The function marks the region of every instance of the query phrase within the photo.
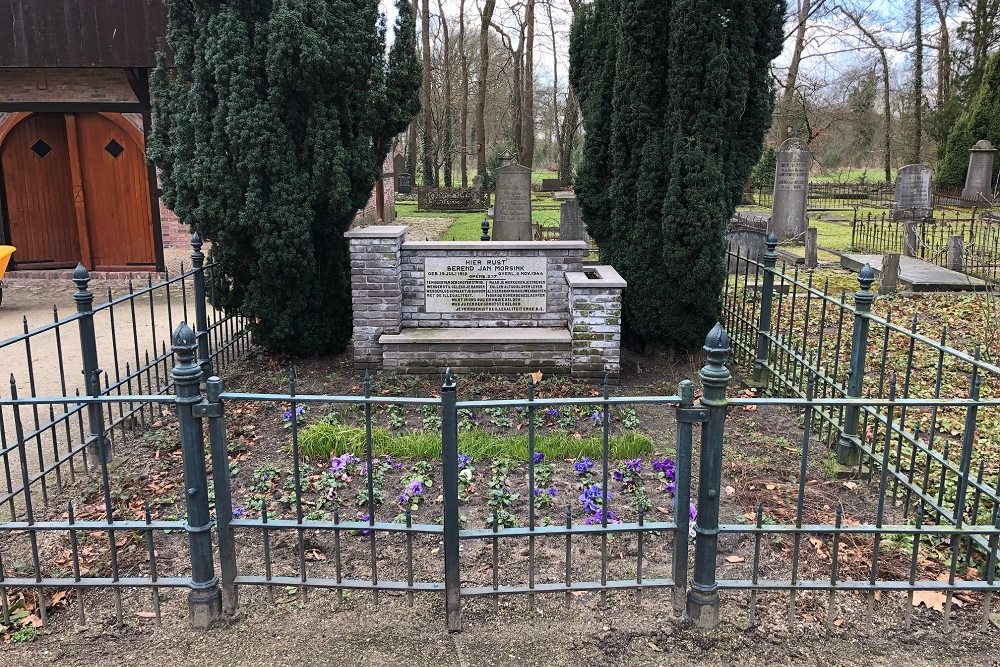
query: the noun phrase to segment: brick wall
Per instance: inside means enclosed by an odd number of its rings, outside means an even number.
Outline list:
[[[380,221],[377,217],[376,192],[374,188],[366,205],[356,215],[355,220],[356,224],[365,225],[390,224],[395,221],[395,200],[396,196],[393,159],[395,153],[391,150],[383,162],[382,171],[382,180],[384,192],[384,219]]]
[[[356,367],[365,369],[382,367],[382,349],[378,341],[383,333],[398,334],[401,329],[400,249],[405,235],[405,227],[383,226],[375,226],[351,230],[346,235],[350,245],[354,356]]]
[[[566,274],[566,281],[570,288],[571,329],[572,335],[572,372],[574,377],[600,379],[604,377],[618,378],[620,374],[620,364],[622,293],[627,284],[611,266],[593,266],[585,272]]]

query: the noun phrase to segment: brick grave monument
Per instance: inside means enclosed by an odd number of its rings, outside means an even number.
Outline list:
[[[620,373],[621,295],[626,283],[611,266],[583,266],[588,247],[584,241],[407,241],[405,226],[371,226],[349,230],[352,281],[354,361],[358,369],[381,369],[405,373],[441,373],[447,366],[456,372],[524,373],[539,370],[551,374],[567,374],[577,378],[616,379]]]

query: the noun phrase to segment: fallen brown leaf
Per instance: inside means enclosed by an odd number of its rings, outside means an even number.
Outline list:
[[[915,608],[923,605],[930,609],[940,611],[944,610],[946,599],[946,595],[938,591],[914,591],[912,603]]]

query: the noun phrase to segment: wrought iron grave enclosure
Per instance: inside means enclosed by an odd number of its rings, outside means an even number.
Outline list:
[[[12,520],[0,523],[0,601],[13,589],[43,597],[54,589],[75,591],[81,615],[87,590],[111,590],[119,620],[125,606],[138,604],[160,617],[160,588],[186,588],[192,623],[203,628],[238,608],[241,588],[294,589],[303,597],[315,589],[388,595],[443,597],[448,630],[461,630],[463,608],[476,598],[555,596],[568,606],[576,593],[595,592],[603,601],[624,590],[640,597],[666,590],[671,608],[708,627],[717,622],[724,590],[749,591],[752,617],[761,597],[779,592],[788,597],[790,620],[798,614],[797,599],[821,595],[831,624],[843,595],[864,595],[870,620],[878,591],[912,598],[920,590],[947,594],[946,624],[955,593],[977,595],[984,621],[992,608],[1000,533],[1000,480],[976,445],[977,433],[1000,405],[991,388],[1000,378],[1000,368],[948,346],[945,338],[930,338],[870,313],[872,274],[863,270],[853,305],[777,268],[773,239],[762,261],[731,255],[735,269],[725,294],[726,329],[718,325],[707,337],[700,386],[685,380],[671,396],[612,396],[606,384],[600,397],[537,399],[530,383],[524,396],[507,400],[459,400],[457,379],[447,375],[437,397],[374,397],[369,384],[356,396],[298,394],[293,373],[285,394],[227,391],[218,377],[206,378],[201,334],[181,322],[173,333],[169,390],[146,383],[138,393],[97,391],[92,396],[18,397],[16,382],[0,407],[13,415],[13,448],[24,479],[33,439],[23,426],[34,412],[79,405],[83,414],[172,407],[178,417],[184,474],[184,517],[153,520],[145,497],[123,510],[105,456],[94,457],[91,473],[99,479],[102,511],[50,507],[38,484],[26,483],[9,506]],[[529,501],[527,525],[464,526],[458,462],[465,436],[458,426],[462,412],[521,408],[526,413],[527,440],[520,463],[529,499],[535,486],[538,443],[534,415],[543,408],[594,405],[603,449],[595,467],[603,508],[619,512],[618,521],[605,512],[588,522],[567,507],[564,523],[545,524]],[[729,411],[756,408],[789,410],[801,416],[797,454],[799,469],[784,512],[762,503],[746,521],[724,506],[724,446],[736,427]],[[440,420],[440,449],[432,456],[442,479],[442,522],[418,522],[409,510],[400,518],[376,501],[376,466],[385,461],[374,429],[373,410],[389,404],[435,412]],[[362,517],[341,517],[339,508],[313,519],[303,498],[298,406],[355,405],[363,414],[362,482],[367,492]],[[672,511],[654,517],[631,511],[609,494],[611,410],[640,405],[672,413],[674,429],[657,446],[677,461],[677,487]],[[234,513],[228,447],[233,437],[226,413],[249,404],[289,406],[290,484],[286,508],[252,517]],[[810,464],[833,446],[846,470],[858,471],[873,500],[849,523],[841,507],[832,508],[830,520],[818,519],[807,505]],[[727,359],[748,365],[764,396],[733,392]],[[923,546],[947,550],[946,577],[926,577],[919,565]],[[776,563],[760,557],[765,542],[778,536],[791,542],[790,559]],[[733,544],[750,544],[753,556],[741,569],[728,567],[724,557]],[[822,568],[803,557],[811,539],[821,540],[830,560]],[[846,567],[841,554],[849,547],[871,560],[864,573]],[[98,418],[91,451],[107,452],[111,430]],[[53,534],[68,540],[68,560],[61,564],[48,552]],[[86,548],[99,551],[107,566],[90,571],[80,565]],[[187,534],[181,557],[164,562],[160,549]],[[887,341],[895,336],[907,341],[908,359],[892,359]],[[914,363],[923,347],[936,359],[930,366]],[[695,501],[698,519],[691,525],[688,501]],[[321,546],[324,559],[310,557]]]

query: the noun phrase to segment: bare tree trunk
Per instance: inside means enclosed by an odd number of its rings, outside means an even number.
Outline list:
[[[892,117],[890,93],[889,64],[885,48],[880,46],[878,49],[882,61],[884,82],[884,98],[883,102],[884,124],[884,170],[885,182],[888,184],[892,182],[891,147],[891,129]]]
[[[923,98],[923,51],[922,10],[922,0],[915,0],[914,16],[915,20],[915,45],[913,95],[914,111],[914,133],[911,164],[919,163],[921,159],[921,150],[923,125],[922,124]]]
[[[777,134],[777,142],[779,146],[789,138],[789,128],[791,112],[798,75],[805,44],[806,30],[812,4],[812,0],[800,0],[799,9],[797,16],[797,26],[795,32],[795,40],[788,72],[779,103],[779,108]]]
[[[479,54],[480,60],[476,106],[477,169],[477,174],[482,177],[486,176],[485,113],[485,106],[487,82],[489,70],[489,55],[488,32],[496,5],[496,0],[485,0],[481,17],[481,25],[479,43]]]
[[[443,7],[442,0],[438,0],[438,5],[442,30],[443,49],[444,85],[444,117],[443,140],[443,154],[444,186],[450,188],[453,184],[453,141],[452,134],[454,122],[453,113],[452,86],[451,78],[452,74],[450,50],[451,46],[448,22]]]
[[[458,46],[460,58],[461,76],[461,97],[460,126],[461,138],[460,161],[461,187],[468,188],[468,171],[467,167],[468,155],[468,123],[469,101],[469,75],[468,60],[465,48],[465,21],[464,8],[465,0],[460,0],[459,15],[459,27]]]
[[[861,16],[841,7],[841,10],[864,36],[869,43],[879,54],[882,65],[884,85],[883,107],[884,121],[884,174],[886,183],[892,183],[891,146],[891,134],[892,112],[891,108],[889,63],[886,48],[870,30],[864,27]]]
[[[550,28],[551,42],[553,54],[553,80],[551,106],[551,123],[548,132],[551,132],[551,142],[555,144],[558,160],[559,140],[559,131],[560,127],[559,118],[558,91],[558,52],[555,27],[552,12],[552,4],[550,1],[546,6]],[[563,175],[561,171],[556,174],[561,178]],[[561,168],[557,164],[557,170]]]
[[[418,117],[415,117],[411,122],[408,129],[408,133],[406,163],[406,168],[411,177],[411,184],[415,178],[417,169],[418,135]],[[418,0],[413,0],[413,9],[414,25],[415,29],[419,14],[420,14]],[[416,57],[420,57],[419,49]]]
[[[432,80],[431,73],[430,21],[430,11],[429,0],[423,0],[421,18],[423,66],[422,98],[424,122],[423,137],[423,185],[437,187],[437,171],[434,157],[433,132],[433,119],[431,93]]]
[[[559,175],[565,185],[571,184],[573,179],[572,167],[571,163],[578,135],[579,117],[579,108],[572,87],[570,87],[566,102],[562,125],[560,130],[558,142],[559,146]]]
[[[526,36],[524,52],[524,64],[521,77],[523,88],[521,111],[522,116],[521,125],[521,148],[520,163],[529,167],[533,167],[534,152],[536,136],[535,120],[533,62],[535,27],[535,0],[527,0],[525,15],[525,26]]]
[[[524,34],[524,24],[522,24],[517,49],[511,49],[511,55],[513,64],[512,71],[512,81],[511,88],[513,93],[512,108],[512,133],[515,145],[515,152],[519,163],[523,153],[523,116],[524,94],[523,80]],[[501,38],[505,39],[500,26],[494,26],[501,34]]]
[[[938,14],[940,29],[937,71],[937,83],[936,106],[940,109],[950,97],[951,69],[950,34],[947,23],[949,7],[940,0],[933,0]]]

